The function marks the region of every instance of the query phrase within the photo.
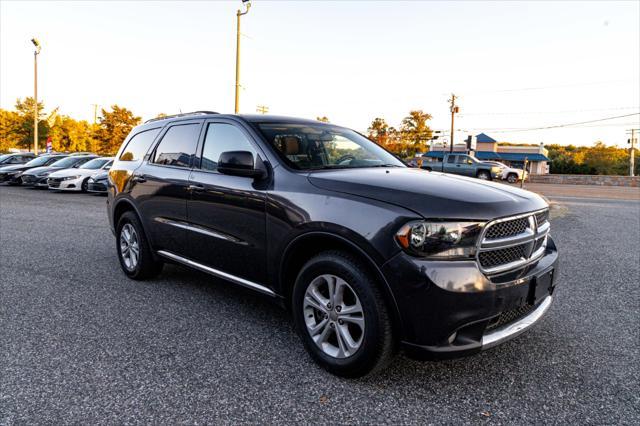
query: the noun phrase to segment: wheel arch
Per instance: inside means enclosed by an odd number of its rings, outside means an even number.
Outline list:
[[[390,312],[394,331],[400,336],[402,325],[398,306],[390,286],[381,270],[374,260],[364,249],[354,242],[340,235],[324,231],[310,231],[298,236],[289,243],[284,251],[278,271],[279,292],[287,309],[291,309],[291,298],[296,277],[303,265],[314,256],[322,252],[332,250],[340,250],[355,256],[362,261],[379,285],[379,289],[383,292],[387,306]]]

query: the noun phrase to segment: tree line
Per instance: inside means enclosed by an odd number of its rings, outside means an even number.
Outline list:
[[[109,110],[102,109],[96,123],[91,123],[60,114],[56,108],[47,114],[43,102],[38,102],[38,119],[39,149],[44,151],[47,139],[51,137],[52,149],[57,152],[89,151],[112,156],[118,149],[132,128],[141,122],[141,118],[126,108],[113,104]],[[629,170],[629,150],[597,142],[592,146],[582,146],[550,144],[545,146],[548,150],[550,161],[550,172],[561,174],[595,174],[626,175]],[[366,137],[402,158],[409,159],[417,153],[428,151],[428,142],[433,138],[433,132],[428,123],[432,116],[421,110],[412,110],[402,120],[397,128],[388,124],[384,118],[376,117],[367,129]],[[32,97],[16,100],[15,111],[0,109],[0,152],[5,152],[11,148],[33,150],[33,119],[35,103]],[[636,149],[636,157],[635,174],[640,174],[640,152]],[[317,121],[330,122],[326,116],[318,116]],[[161,112],[158,117],[167,116]]]
[[[52,145],[52,150],[56,152],[69,152],[86,151],[109,155],[116,152],[132,128],[141,122],[141,118],[134,115],[130,110],[113,104],[110,111],[103,109],[96,123],[90,123],[85,120],[77,120],[66,115],[58,114],[58,107],[47,114],[43,102],[38,102],[38,144],[40,152],[46,149],[46,142],[50,137]],[[0,152],[5,152],[11,148],[33,150],[35,99],[28,97],[23,100],[19,98],[16,102],[14,111],[0,109]]]

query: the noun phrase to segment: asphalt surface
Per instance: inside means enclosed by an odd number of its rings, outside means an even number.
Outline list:
[[[250,423],[505,423],[638,424],[640,420],[640,202],[567,198],[555,204],[552,230],[561,251],[561,268],[556,300],[547,316],[530,332],[493,350],[472,357],[444,362],[418,362],[399,356],[388,370],[363,379],[348,380],[335,377],[316,366],[306,354],[285,312],[262,297],[182,267],[168,266],[159,279],[142,283],[130,281],[122,274],[116,257],[114,239],[108,228],[103,197],[0,186],[0,423]]]

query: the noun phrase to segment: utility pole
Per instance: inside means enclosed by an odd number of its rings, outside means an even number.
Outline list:
[[[99,105],[97,104],[91,104],[94,108],[94,118],[93,122],[95,126],[97,123],[97,109]]]
[[[264,115],[264,114],[268,113],[269,109],[269,107],[264,105],[259,105],[256,107],[256,111]]]
[[[241,31],[240,33],[241,16],[242,16],[248,13],[251,5],[250,0],[242,0],[242,3],[246,5],[246,10],[243,12],[239,9],[236,14],[237,18],[237,27],[236,42],[237,46],[236,51],[236,59],[235,92],[235,109],[234,107],[235,114],[239,114],[239,101],[240,79],[240,55]]]
[[[635,143],[635,135],[637,131],[640,131],[640,129],[633,129],[632,127],[628,133],[630,132],[631,137],[629,141],[630,145],[630,169],[629,174],[632,178],[634,176],[635,162],[635,151],[634,147]]]
[[[33,116],[34,122],[33,126],[34,130],[33,134],[34,136],[34,154],[38,156],[38,122],[39,114],[38,107],[37,84],[37,55],[41,52],[41,47],[39,42],[36,38],[32,38],[31,41],[35,47],[34,56],[34,118]]]
[[[450,153],[454,152],[453,151],[454,139],[454,119],[455,113],[459,113],[459,108],[455,103],[457,97],[456,95],[452,93],[451,97],[448,101],[450,104],[451,118],[451,122],[450,145]]]

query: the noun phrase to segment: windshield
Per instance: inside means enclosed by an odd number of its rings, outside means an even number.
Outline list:
[[[40,166],[45,165],[51,160],[51,156],[45,156],[41,157],[38,157],[26,163],[25,166]]]
[[[1,161],[11,156],[10,154],[3,154],[5,155],[0,155],[0,162],[3,162]]]
[[[81,166],[80,169],[98,169],[100,168],[110,160],[106,159],[95,159],[89,161]]]
[[[265,137],[287,164],[296,169],[303,170],[359,168],[370,167],[406,167],[403,163],[391,154],[373,142],[352,130],[328,125],[281,123],[259,123],[258,126]]]
[[[66,157],[51,164],[51,167],[60,168],[70,168],[80,161],[81,157]]]

